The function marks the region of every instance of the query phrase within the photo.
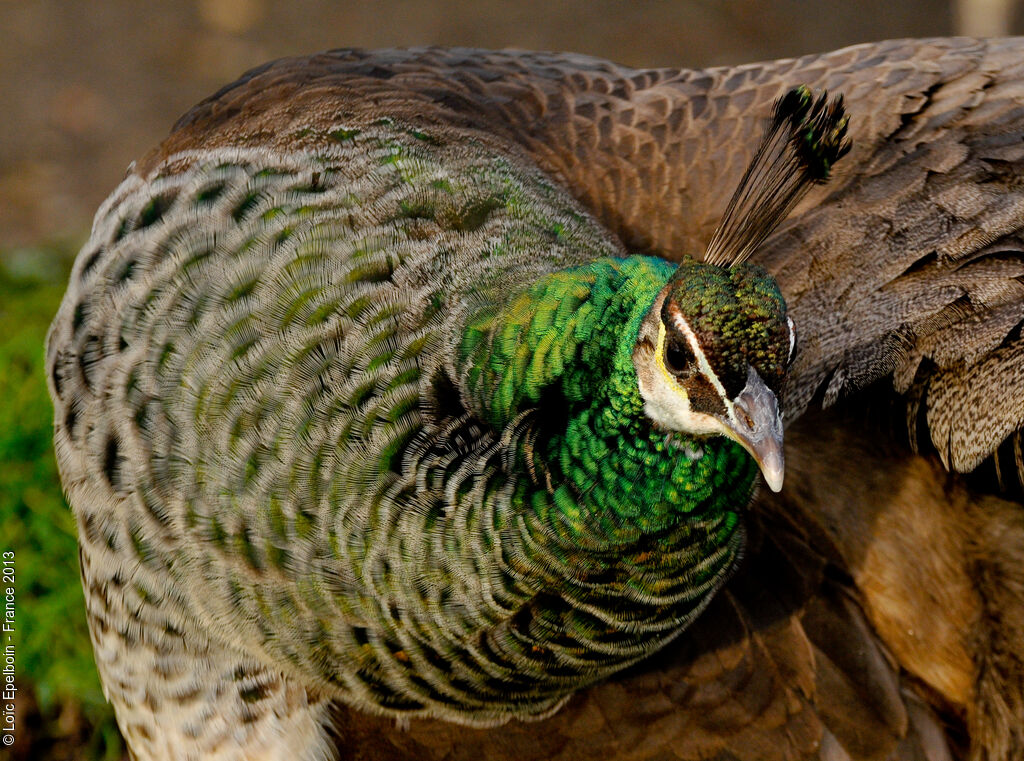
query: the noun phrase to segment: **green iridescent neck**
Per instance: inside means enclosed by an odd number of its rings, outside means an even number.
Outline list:
[[[645,415],[632,358],[641,321],[675,268],[659,259],[635,256],[622,259],[605,258],[543,277],[500,308],[478,313],[463,333],[460,361],[474,406],[500,431],[529,409],[535,409],[539,434],[523,454],[539,485],[524,496],[537,516],[567,542],[594,546],[632,542],[680,523],[684,517],[696,523],[711,519],[715,526],[707,541],[724,547],[738,523],[737,511],[749,500],[757,468],[739,446],[724,438],[699,438],[658,429]]]

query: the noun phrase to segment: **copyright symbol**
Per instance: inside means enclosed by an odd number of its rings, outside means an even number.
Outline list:
[[[14,739],[13,735],[8,733],[4,733],[2,741],[4,745],[10,746],[14,743]]]

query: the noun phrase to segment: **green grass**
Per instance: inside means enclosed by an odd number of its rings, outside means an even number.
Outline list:
[[[121,758],[123,751],[110,708],[104,701],[93,661],[79,579],[74,519],[61,493],[52,446],[52,412],[44,377],[44,344],[46,332],[62,296],[71,254],[67,248],[56,247],[0,252],[0,498],[0,550],[15,552],[16,626],[16,666],[19,683],[35,694],[42,725],[34,728],[29,757],[34,758],[74,757],[88,760]],[[76,744],[76,756],[66,756],[58,747]],[[72,724],[76,738],[67,737]],[[70,711],[77,720],[67,719]]]

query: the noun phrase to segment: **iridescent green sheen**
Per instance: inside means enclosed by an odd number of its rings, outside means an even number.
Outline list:
[[[616,545],[667,529],[691,516],[726,518],[711,538],[711,549],[727,544],[738,521],[737,512],[748,500],[757,471],[750,457],[736,443],[721,437],[699,438],[659,429],[645,414],[632,357],[641,321],[676,268],[658,259],[634,256],[622,259],[606,258],[548,275],[510,301],[503,310],[479,316],[466,329],[461,349],[468,391],[496,428],[501,430],[528,407],[539,406],[541,437],[529,454],[534,470],[546,473],[553,488],[530,495],[531,508],[566,541]],[[727,269],[695,266],[697,281],[703,280],[707,269],[729,274]]]

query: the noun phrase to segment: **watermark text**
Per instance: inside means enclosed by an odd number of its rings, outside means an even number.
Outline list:
[[[15,683],[16,646],[14,640],[16,630],[15,597],[15,553],[11,551],[3,551],[0,555],[0,588],[3,594],[3,607],[2,630],[0,634],[0,651],[2,651],[2,661],[0,688],[0,743],[5,746],[14,745],[16,726],[15,695],[17,690]]]

